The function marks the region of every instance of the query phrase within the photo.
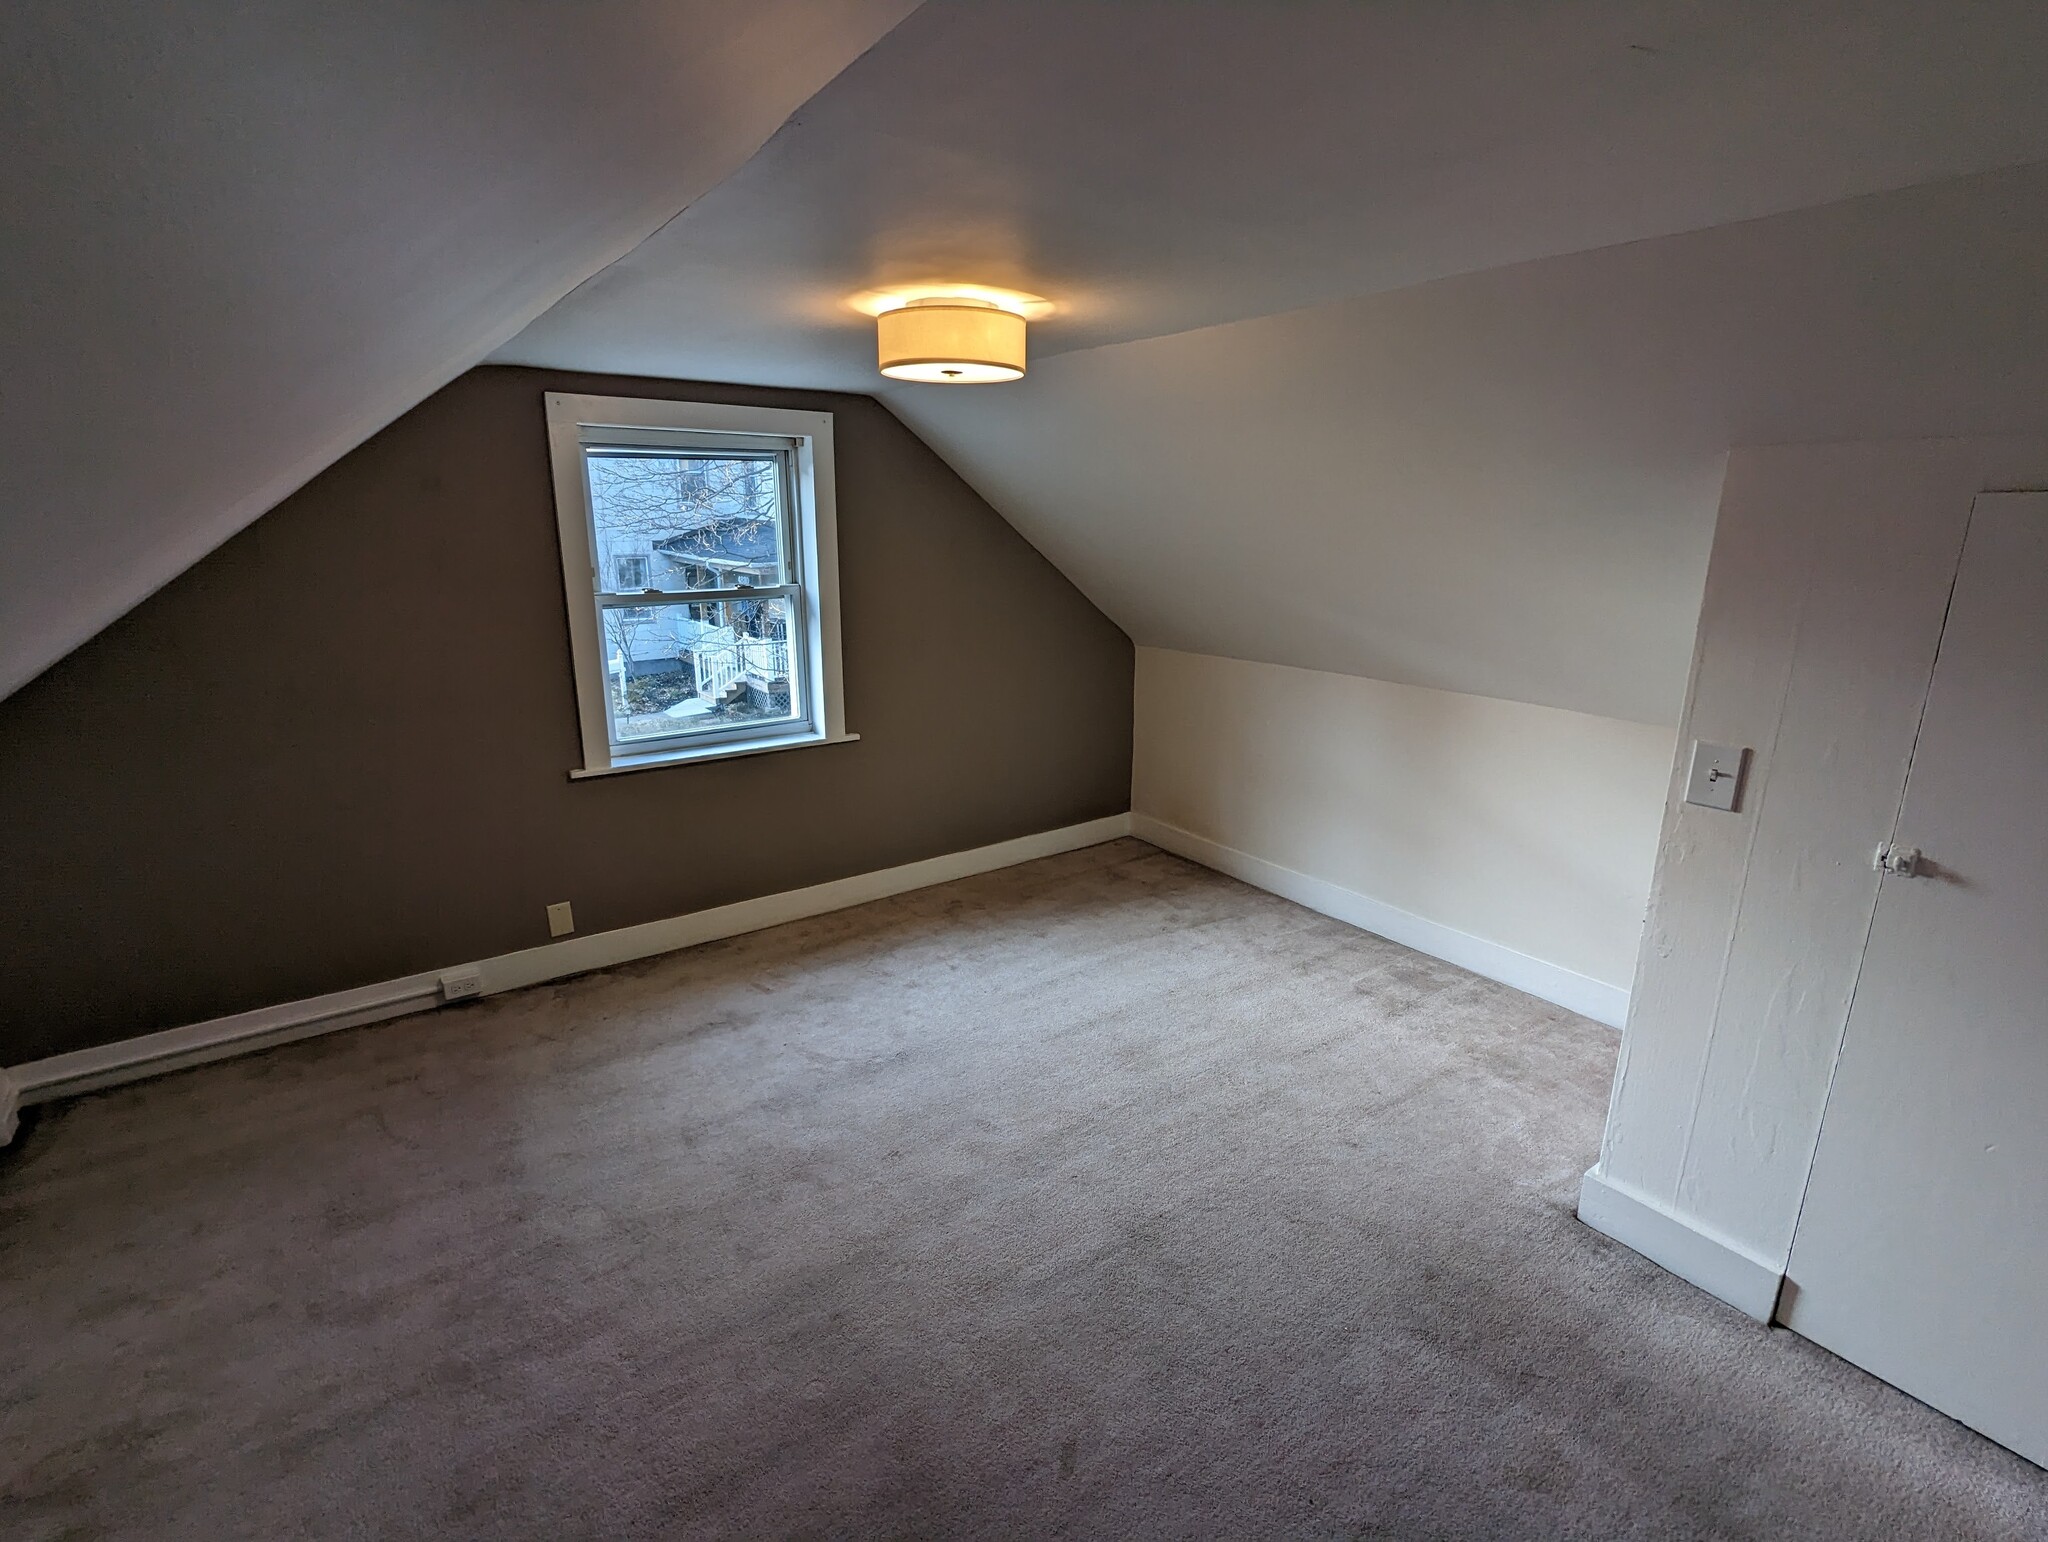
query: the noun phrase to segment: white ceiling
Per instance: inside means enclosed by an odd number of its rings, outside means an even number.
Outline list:
[[[17,1],[0,11],[0,132],[33,152],[0,159],[6,226],[0,480],[0,693],[12,688],[478,358],[696,378],[877,390],[1139,639],[1664,721],[1676,712],[1722,448],[1745,438],[2037,427],[2043,335],[2039,179],[1995,176],[1742,227],[1728,222],[2048,158],[2048,8],[2033,0],[1549,0],[934,0],[892,30],[910,0],[448,0],[224,7],[210,0]],[[850,291],[923,278],[1008,283],[1053,297],[1025,383],[970,390],[883,386]]]
[[[1036,356],[1188,330],[1545,256],[1728,222],[2048,156],[2048,7],[2037,0],[1832,0],[1379,0],[931,0],[813,100],[744,168],[497,353],[500,360],[740,381],[875,388],[872,327],[845,298],[872,286],[942,278],[1012,286],[1056,298],[1061,314],[1033,330]]]
[[[1646,722],[1678,721],[1727,448],[1737,445],[1850,439],[2048,433],[2048,165],[1938,183],[1754,221],[1471,274],[1389,293],[1044,360],[1016,387],[892,392],[889,403],[1138,640],[1149,644],[1432,686]]]
[[[0,696],[5,694],[232,534],[318,470],[467,367],[742,163],[795,109],[911,9],[912,0],[630,0],[579,6],[540,0],[282,0],[243,6],[208,0],[10,0],[0,11],[0,242]]]
[[[2048,5],[2020,3],[1613,0],[1102,4],[1083,0],[933,0],[819,94],[741,171],[498,350],[498,361],[875,392],[905,418],[1140,642],[1296,664],[1668,723],[1679,707],[1724,450],[1761,439],[2014,430],[2048,424],[2040,177],[1992,177],[1764,220],[1766,215],[2048,158]],[[1033,328],[1033,373],[1014,387],[904,387],[875,376],[872,325],[844,302],[870,286],[946,279],[1009,285],[1053,297],[1060,313]]]

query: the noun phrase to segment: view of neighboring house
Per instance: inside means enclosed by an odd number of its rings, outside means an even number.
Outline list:
[[[621,739],[644,739],[755,718],[790,716],[788,600],[778,596],[731,599],[733,589],[772,588],[783,581],[779,459],[629,454],[590,457],[598,580],[606,595],[648,594],[649,604],[602,606],[607,672],[612,681],[614,733]],[[724,599],[676,603],[664,597],[722,591]]]

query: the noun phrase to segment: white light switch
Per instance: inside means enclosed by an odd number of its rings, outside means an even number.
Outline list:
[[[1709,744],[1701,741],[1694,741],[1685,797],[1685,802],[1725,811],[1736,810],[1748,753],[1747,748]]]

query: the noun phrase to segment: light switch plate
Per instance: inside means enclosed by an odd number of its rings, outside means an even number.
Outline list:
[[[1749,750],[1743,747],[1717,745],[1694,740],[1685,796],[1686,803],[1726,811],[1734,811],[1738,806]]]

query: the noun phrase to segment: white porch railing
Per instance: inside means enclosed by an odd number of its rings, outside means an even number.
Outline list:
[[[697,696],[715,702],[720,701],[743,679],[765,685],[788,678],[788,644],[785,640],[758,638],[736,634],[727,626],[703,632],[691,645]]]
[[[745,637],[740,639],[741,667],[750,679],[766,684],[786,679],[788,675],[788,646],[786,640]]]

